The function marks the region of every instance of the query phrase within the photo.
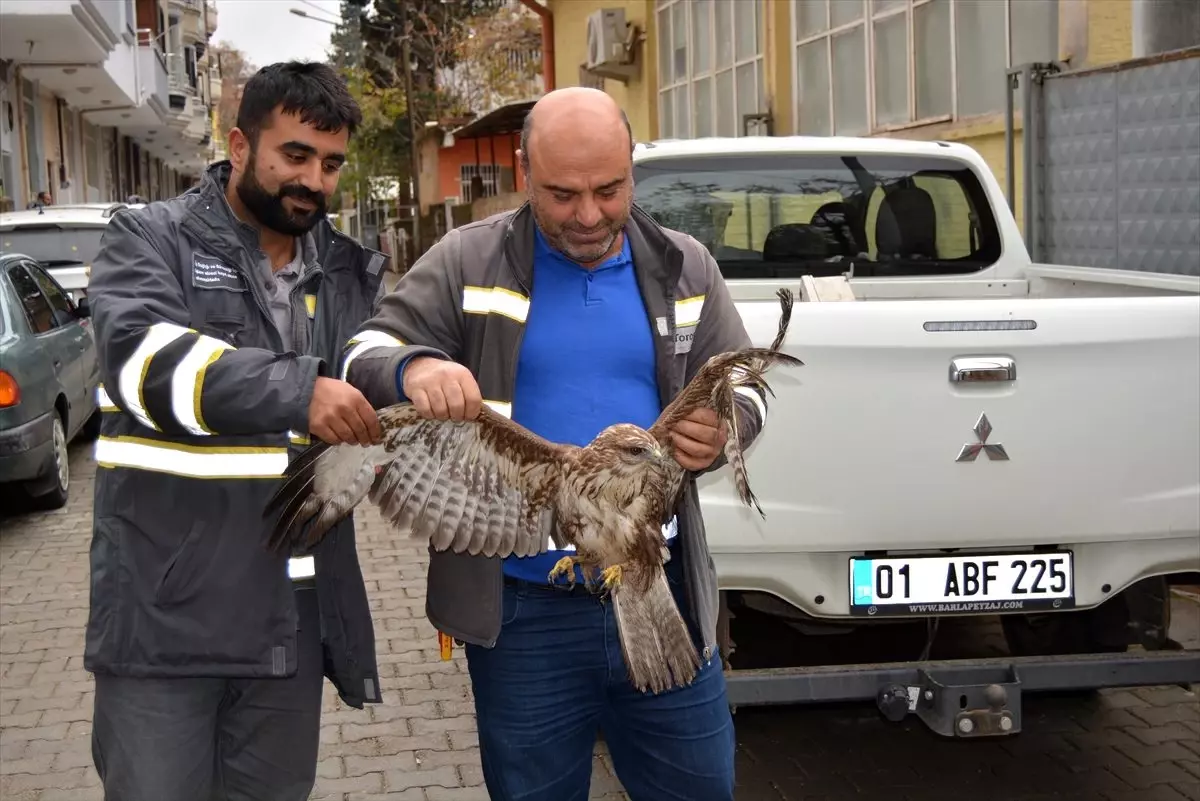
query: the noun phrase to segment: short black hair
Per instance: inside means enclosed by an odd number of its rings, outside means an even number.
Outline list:
[[[528,173],[530,168],[529,155],[529,142],[533,128],[533,116],[532,110],[525,115],[520,136],[519,147],[521,154],[521,166],[524,172]],[[630,122],[625,110],[621,107],[620,114],[628,136],[632,153],[634,141]]]
[[[343,78],[329,65],[318,62],[289,61],[271,64],[260,69],[245,84],[239,106],[236,124],[254,146],[261,131],[268,123],[274,110],[282,105],[281,112],[288,114],[299,113],[301,121],[325,132],[347,129],[351,137],[363,119],[361,109],[349,92]]]

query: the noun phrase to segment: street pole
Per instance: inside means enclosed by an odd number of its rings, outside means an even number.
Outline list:
[[[402,64],[404,76],[406,104],[410,133],[410,168],[412,192],[411,197],[413,212],[412,239],[412,261],[415,262],[420,251],[420,220],[419,157],[417,147],[417,129],[416,112],[413,100],[412,75],[410,45],[411,33],[408,20],[407,3],[401,3],[402,39]]]

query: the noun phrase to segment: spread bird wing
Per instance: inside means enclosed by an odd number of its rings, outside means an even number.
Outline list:
[[[751,396],[765,416],[768,395],[775,396],[765,377],[766,370],[775,365],[802,366],[802,360],[780,351],[789,327],[793,305],[793,294],[788,288],[782,288],[776,293],[782,307],[777,335],[769,348],[750,348],[713,355],[702,367],[670,404],[666,406],[649,431],[665,448],[671,448],[669,433],[674,425],[699,408],[713,408],[726,433],[724,453],[733,471],[736,488],[743,503],[754,506],[760,514],[764,514],[749,485],[742,446],[739,437],[738,417],[740,412],[734,401],[735,392]],[[682,488],[683,470],[681,467],[672,489]]]
[[[316,543],[367,496],[391,526],[429,540],[434,549],[492,556],[535,555],[545,550],[553,527],[555,498],[564,460],[571,458],[572,447],[550,443],[485,406],[475,420],[459,422],[424,419],[410,403],[401,403],[377,411],[383,434],[379,445],[315,443],[289,465],[284,481],[264,509],[264,517],[280,512],[269,536],[268,547],[275,550]]]

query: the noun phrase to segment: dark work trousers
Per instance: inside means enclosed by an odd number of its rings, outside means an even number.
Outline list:
[[[475,698],[483,775],[492,801],[587,801],[597,730],[602,730],[618,777],[632,801],[734,801],[734,729],[719,655],[704,665],[692,685],[656,695],[637,691],[627,677],[611,603],[591,595],[507,581],[503,593],[502,631],[493,650],[468,644],[465,650]],[[666,572],[678,607],[685,612],[679,554],[674,552]]]
[[[136,678],[96,674],[93,732],[93,760],[108,801],[302,801],[308,798],[315,781],[323,679],[323,659],[315,588],[297,588],[299,660],[296,676],[285,679]]]

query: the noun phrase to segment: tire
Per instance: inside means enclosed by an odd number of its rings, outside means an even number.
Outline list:
[[[102,416],[102,412],[97,408],[93,415],[88,419],[80,430],[77,436],[81,439],[87,441],[93,441],[97,439],[101,432]]]
[[[70,474],[68,445],[64,423],[60,415],[56,414],[52,422],[52,431],[53,453],[46,479],[50,489],[33,497],[33,501],[38,508],[45,510],[61,509],[68,502],[70,487]]]

